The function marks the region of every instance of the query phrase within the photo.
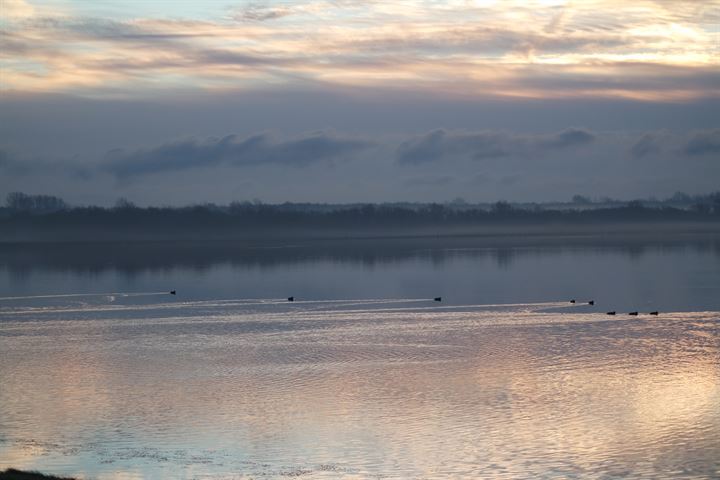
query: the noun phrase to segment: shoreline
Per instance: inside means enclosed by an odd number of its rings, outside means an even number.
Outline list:
[[[115,227],[105,228],[54,228],[48,227],[20,228],[0,233],[0,245],[19,244],[76,243],[103,243],[126,242],[131,243],[196,242],[251,242],[365,240],[410,240],[475,238],[480,240],[507,239],[520,237],[529,239],[598,238],[640,237],[650,235],[655,239],[668,239],[699,235],[720,235],[720,221],[645,222],[581,223],[502,223],[475,225],[441,225],[435,226],[384,228],[376,227],[354,228],[291,228],[207,229],[200,231],[189,229],[123,229]]]

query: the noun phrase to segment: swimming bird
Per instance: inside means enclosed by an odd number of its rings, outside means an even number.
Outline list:
[[[576,300],[575,299],[571,299],[570,302],[571,304],[575,304],[576,302]]]
[[[608,314],[606,315],[616,315],[616,311],[610,311],[606,313]]]
[[[648,314],[652,315],[656,315],[655,316],[659,315],[659,312],[657,311],[653,311]]]
[[[632,312],[629,312],[628,315],[637,316],[638,314],[638,312],[636,311]]]
[[[176,290],[171,290],[169,293],[169,294],[174,295],[176,295]]]
[[[595,301],[594,303],[594,300],[590,300],[589,302],[588,300],[588,305],[594,305]]]
[[[294,296],[290,296],[292,297],[288,297],[287,299],[289,302],[293,302],[294,300]]]
[[[435,296],[434,301],[439,302],[440,302],[442,301],[442,297],[436,297]]]

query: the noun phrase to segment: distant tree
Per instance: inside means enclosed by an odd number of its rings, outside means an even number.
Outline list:
[[[497,215],[506,215],[512,213],[514,209],[511,204],[506,201],[499,201],[494,203],[491,208],[491,212]]]
[[[699,214],[706,215],[710,214],[712,209],[712,208],[709,204],[703,203],[695,203],[691,206],[691,210]]]
[[[68,206],[64,200],[58,197],[46,195],[39,195],[35,196],[36,211],[47,212],[51,212],[55,211],[64,210],[68,208]]]
[[[577,194],[572,197],[572,203],[576,204],[585,205],[591,204],[592,202],[588,197],[581,195]]]
[[[677,192],[671,196],[669,200],[676,203],[690,203],[691,201],[691,197],[687,194],[683,192]]]
[[[7,195],[6,200],[6,204],[7,208],[15,210],[26,211],[31,210],[33,206],[33,203],[30,195],[25,194],[21,192],[12,192]]]
[[[709,195],[711,202],[712,200],[713,207],[713,211],[715,215],[720,215],[720,192],[715,192]]]
[[[48,213],[67,209],[68,205],[64,200],[58,197],[47,195],[28,195],[21,192],[13,192],[7,195],[6,201],[6,205],[9,209],[21,211],[40,213]]]
[[[126,198],[124,197],[119,197],[115,203],[114,208],[117,209],[134,209],[138,207],[132,202]]]

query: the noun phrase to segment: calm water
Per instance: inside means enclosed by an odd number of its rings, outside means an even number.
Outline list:
[[[670,241],[577,239],[504,242],[501,248],[477,239],[377,241],[259,246],[198,245],[0,246],[0,469],[10,466],[94,478],[523,478],[719,478],[720,469],[720,238]],[[580,303],[594,298],[595,307]],[[642,315],[660,309],[660,316]],[[625,315],[639,309],[638,318]]]

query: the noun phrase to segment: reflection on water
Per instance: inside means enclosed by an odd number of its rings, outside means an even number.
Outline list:
[[[595,237],[549,238],[444,238],[380,240],[352,240],[260,245],[240,245],[233,243],[184,243],[0,245],[0,296],[122,292],[166,292],[176,288],[182,299],[285,298],[292,295],[303,299],[384,298],[425,298],[439,296],[454,304],[535,302],[550,299],[595,299],[604,310],[642,310],[681,311],[720,310],[720,239],[710,234],[678,240],[651,240],[640,238]]]
[[[720,474],[720,313],[716,302],[719,273],[716,250],[690,245],[668,249],[649,245],[639,258],[613,248],[520,248],[510,264],[499,264],[491,250],[456,248],[442,254],[424,249],[368,264],[321,253],[262,265],[220,257],[199,271],[171,264],[136,270],[128,277],[113,263],[93,268],[48,254],[56,260],[4,260],[2,297],[35,297],[0,300],[0,469],[9,466],[100,478],[243,478],[301,476],[305,478],[653,478],[664,477],[717,478]],[[643,291],[653,305],[666,304],[658,317],[605,316],[606,304],[619,309]],[[568,295],[584,298],[587,291],[602,299],[596,307],[568,304]],[[84,292],[102,295],[46,297],[49,293],[77,295]],[[168,296],[166,286],[177,287],[179,296]],[[445,296],[441,304],[430,300],[436,292]],[[296,303],[281,299],[296,293]],[[594,267],[598,274],[577,273]],[[27,283],[15,281],[20,270]]]

